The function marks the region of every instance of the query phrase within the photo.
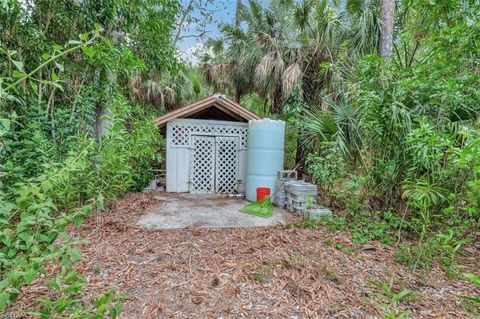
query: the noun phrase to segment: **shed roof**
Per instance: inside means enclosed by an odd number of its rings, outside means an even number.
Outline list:
[[[260,119],[259,116],[243,107],[239,104],[227,98],[223,95],[215,94],[211,96],[192,104],[170,112],[156,119],[155,123],[161,127],[165,126],[167,122],[174,119],[181,118],[195,118],[196,115],[200,117],[209,115],[212,116],[218,116],[222,115],[236,121],[244,122],[255,119]]]

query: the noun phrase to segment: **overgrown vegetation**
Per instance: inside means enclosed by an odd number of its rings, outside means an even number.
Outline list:
[[[121,298],[109,289],[92,301],[80,300],[85,280],[73,268],[80,255],[76,242],[66,230],[72,224],[78,227],[91,212],[101,212],[108,203],[130,190],[141,191],[152,177],[151,166],[163,162],[159,154],[163,141],[151,119],[160,114],[215,92],[225,92],[261,116],[280,118],[287,122],[286,167],[296,169],[319,185],[321,203],[337,210],[336,217],[326,223],[331,231],[349,231],[357,244],[377,240],[385,244],[398,244],[396,260],[417,269],[440,265],[451,277],[462,278],[463,269],[457,265],[463,246],[478,241],[480,221],[480,138],[478,129],[480,108],[480,3],[476,0],[397,0],[394,21],[384,21],[382,5],[393,1],[283,1],[237,1],[235,23],[222,25],[222,37],[206,41],[207,53],[201,55],[199,67],[177,60],[174,44],[181,36],[182,24],[174,31],[180,13],[187,20],[193,9],[171,0],[37,1],[6,0],[0,3],[0,309],[10,308],[25,287],[39,281],[49,289],[51,298],[23,311],[45,318],[57,316],[81,318],[116,317],[121,310]],[[386,318],[407,317],[397,306],[410,293],[407,289],[399,292],[391,284],[373,283],[383,301],[379,304]],[[384,55],[382,43],[387,23],[393,23],[393,51]],[[466,303],[473,313],[478,307],[478,296],[466,296]],[[261,283],[265,276],[261,271],[251,279]],[[353,248],[338,244],[336,248],[350,253]],[[467,279],[478,285],[478,276],[470,274]],[[310,222],[301,226],[318,227]]]
[[[400,239],[410,241],[415,248],[407,251],[417,263],[434,256],[455,255],[462,245],[478,238],[479,219],[478,194],[478,162],[474,154],[478,152],[478,120],[480,93],[478,70],[480,23],[476,14],[480,7],[478,1],[460,1],[452,0],[439,7],[435,2],[417,1],[398,1],[396,10],[394,50],[390,60],[378,55],[382,22],[378,4],[368,1],[348,1],[344,4],[333,1],[272,1],[265,7],[253,0],[241,13],[247,29],[228,25],[223,27],[225,46],[212,41],[213,54],[206,57],[207,63],[203,65],[206,81],[217,87],[226,87],[255,109],[287,120],[298,129],[295,164],[306,172],[320,187],[323,204],[345,211],[345,220],[358,242],[376,238],[391,243]],[[254,92],[264,100],[250,100],[248,92]]]
[[[428,1],[416,0],[396,1],[392,52],[381,57],[382,26],[393,22],[384,20],[379,3],[374,1],[270,1],[266,6],[252,0],[242,13],[247,28],[225,25],[222,38],[212,44],[212,53],[203,66],[204,75],[211,85],[225,88],[249,104],[251,94],[263,99],[252,104],[254,108],[287,120],[297,131],[295,166],[319,185],[322,204],[336,209],[340,214],[328,223],[331,230],[350,230],[354,241],[362,243],[375,239],[385,243],[399,243],[397,261],[424,269],[438,263],[449,275],[459,277],[461,270],[456,264],[464,245],[478,241],[480,221],[479,192],[479,137],[478,129],[480,106],[479,66],[480,22],[478,18],[479,1]],[[219,46],[218,41],[225,41],[227,45]],[[393,1],[381,1],[382,6]]]
[[[168,74],[174,76],[179,68],[174,57],[170,34],[179,5],[176,1],[85,1],[81,2],[59,1],[4,1],[0,13],[0,56],[0,210],[0,312],[11,306],[25,287],[33,283],[44,285],[49,291],[48,297],[39,301],[33,309],[23,309],[19,316],[28,314],[45,318],[59,317],[92,318],[117,317],[122,308],[121,298],[108,288],[94,299],[86,301],[82,299],[86,279],[75,271],[74,265],[81,253],[76,247],[79,240],[66,231],[69,225],[79,226],[94,211],[101,212],[110,201],[121,196],[128,190],[142,190],[152,178],[151,166],[162,162],[159,153],[163,141],[153,119],[167,103],[151,103],[139,104],[129,83],[141,74]]]

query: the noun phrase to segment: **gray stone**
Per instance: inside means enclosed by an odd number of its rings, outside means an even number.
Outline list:
[[[327,208],[321,207],[317,207],[319,208],[314,208],[306,209],[304,212],[304,219],[311,220],[317,220],[325,218],[331,218],[332,216],[332,212]]]

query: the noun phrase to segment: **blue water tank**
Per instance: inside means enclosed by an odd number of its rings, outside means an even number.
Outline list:
[[[278,171],[283,169],[284,154],[285,122],[278,120],[272,120],[268,119],[254,120],[249,121],[247,160],[246,179],[246,196],[247,200],[256,201],[256,189],[259,187],[269,187],[272,195],[275,191],[276,180]]]

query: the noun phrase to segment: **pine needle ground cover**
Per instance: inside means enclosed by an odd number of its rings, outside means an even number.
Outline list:
[[[409,291],[408,296],[395,304],[399,311],[409,312],[411,318],[472,318],[462,307],[461,296],[478,294],[473,285],[468,285],[464,279],[448,278],[442,269],[434,267],[424,273],[394,262],[394,247],[371,242],[367,245],[353,245],[348,234],[293,227],[274,227],[250,229],[190,229],[167,231],[141,230],[134,225],[148,207],[162,204],[149,194],[133,194],[113,205],[111,210],[90,218],[77,234],[89,241],[82,246],[82,256],[77,268],[88,279],[86,300],[109,286],[125,297],[122,318],[156,318],[255,317],[284,318],[292,317],[343,318],[382,317],[383,311],[380,306],[384,295],[404,295],[402,291]],[[36,300],[48,291],[45,287],[33,285],[25,290],[15,308],[9,310],[15,319],[23,310],[32,307]],[[478,266],[478,251],[464,261],[468,271]],[[392,276],[394,280],[394,287],[389,289]]]

